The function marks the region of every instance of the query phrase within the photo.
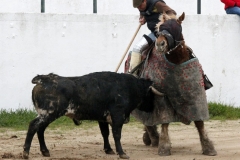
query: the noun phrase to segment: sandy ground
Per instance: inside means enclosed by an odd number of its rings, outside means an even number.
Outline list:
[[[207,129],[209,136],[214,143],[218,154],[217,156],[205,156],[201,154],[201,147],[198,134],[193,123],[186,125],[179,123],[173,123],[170,125],[169,132],[172,144],[172,156],[160,157],[157,153],[157,148],[149,146],[145,146],[142,141],[143,127],[141,124],[132,123],[126,124],[123,127],[121,142],[124,150],[131,159],[136,160],[211,160],[240,160],[240,120],[235,120],[233,121],[207,121],[205,124],[205,128]],[[59,159],[63,160],[74,159],[82,160],[89,159],[97,159],[112,160],[119,159],[117,155],[106,155],[103,150],[103,141],[98,126],[94,126],[87,129],[76,127],[75,129],[66,131],[62,130],[53,130],[47,129],[45,135],[46,142],[51,155],[51,157],[43,157],[40,152],[37,136],[34,136],[30,152],[29,159],[43,160],[48,159],[52,159],[56,160]],[[0,159],[21,159],[23,149],[23,145],[27,131],[20,131],[14,132],[10,130],[0,129]],[[110,142],[114,151],[115,149],[112,133],[110,136]],[[160,125],[158,129],[160,131]]]

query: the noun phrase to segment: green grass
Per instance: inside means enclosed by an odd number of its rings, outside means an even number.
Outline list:
[[[231,106],[219,103],[215,103],[211,102],[210,104],[209,102],[209,110],[210,118],[213,120],[233,120],[240,119],[240,108],[235,108]]]
[[[35,110],[23,109],[18,109],[14,111],[12,110],[0,110],[0,129],[1,127],[4,131],[4,128],[11,128],[15,130],[27,130],[30,122],[35,118],[37,117],[37,114]],[[63,129],[72,129],[76,127],[76,126],[71,119],[65,116],[63,116],[56,120],[48,126],[50,127],[48,128],[54,129],[58,127],[60,127]],[[83,121],[84,125],[79,125],[83,128],[87,128],[93,126],[98,125],[96,121]]]
[[[29,122],[33,120],[37,115],[38,114],[34,111],[36,110],[22,109],[18,109],[14,111],[12,110],[0,110],[0,129],[4,130],[4,128],[10,128],[16,130],[27,130],[28,128]],[[235,108],[231,106],[222,104],[220,103],[209,103],[209,109],[210,119],[215,120],[231,120],[240,119],[240,108]],[[49,125],[49,128],[53,129],[58,128],[60,128],[64,130],[67,129],[72,129],[76,127],[72,120],[69,118],[64,116],[60,118],[59,118]],[[97,126],[99,124],[95,121],[82,121],[82,125],[81,125],[77,127],[84,128],[88,128],[93,126]],[[138,123],[135,118],[131,116],[130,118],[130,122],[134,123]]]
[[[37,116],[36,112],[32,110],[23,109],[19,109],[15,111],[11,110],[0,110],[0,127],[2,128],[7,127],[14,128],[18,130],[24,130],[28,128],[29,122]]]

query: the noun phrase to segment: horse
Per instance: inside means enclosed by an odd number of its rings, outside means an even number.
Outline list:
[[[164,12],[159,18],[160,22],[156,26],[157,37],[155,42],[148,49],[142,53],[142,65],[136,67],[142,66],[138,70],[138,76],[144,78],[152,80],[156,89],[165,94],[165,97],[156,97],[154,100],[154,111],[151,113],[146,113],[136,109],[132,113],[133,116],[144,124],[145,132],[143,135],[143,142],[147,145],[158,146],[158,154],[161,156],[166,156],[171,155],[171,143],[168,131],[169,123],[174,122],[181,122],[187,125],[194,121],[196,127],[198,131],[202,148],[202,154],[212,156],[218,155],[212,142],[209,138],[204,126],[204,120],[209,119],[208,105],[207,104],[203,72],[201,65],[193,53],[192,49],[186,45],[183,37],[181,24],[185,17],[184,11],[179,18],[170,17]],[[125,63],[125,72],[128,72],[130,57],[129,55]],[[160,134],[157,132],[157,124],[161,124],[161,130]]]

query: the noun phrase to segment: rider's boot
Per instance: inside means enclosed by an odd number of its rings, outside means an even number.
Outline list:
[[[146,35],[143,35],[143,36],[138,43],[136,43],[132,50],[130,63],[129,72],[131,72],[131,70],[135,68],[139,63],[140,65],[141,59],[141,53],[154,41],[151,38]],[[137,74],[138,70],[137,70],[132,74],[137,77],[138,77]]]
[[[131,54],[131,58],[130,63],[129,72],[131,72],[133,68],[134,69],[141,61],[141,54],[136,52],[132,52]],[[137,74],[138,70],[137,70],[132,73],[136,78],[137,76]]]

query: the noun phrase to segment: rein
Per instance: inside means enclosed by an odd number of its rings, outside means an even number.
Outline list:
[[[182,43],[184,40],[180,41],[175,41],[180,43],[178,43],[178,46],[177,44],[174,48],[170,49],[167,53],[166,51],[166,54],[170,54],[170,52],[174,51],[176,49],[181,45],[182,49],[183,48]]]

